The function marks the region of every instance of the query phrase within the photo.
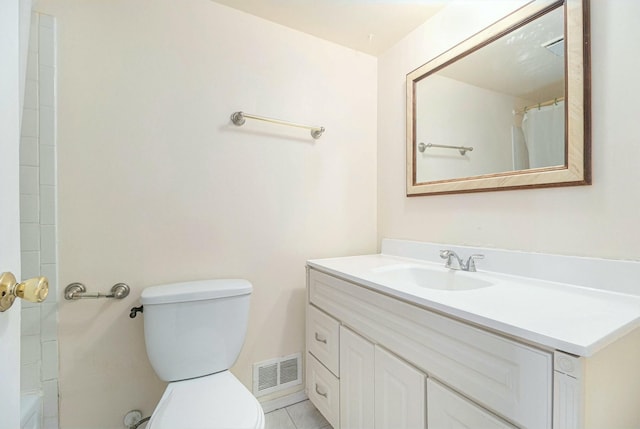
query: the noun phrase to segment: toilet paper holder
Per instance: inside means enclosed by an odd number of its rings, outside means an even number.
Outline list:
[[[92,299],[105,298],[123,299],[130,294],[130,287],[124,283],[117,283],[111,288],[110,293],[87,293],[87,289],[85,285],[77,281],[66,286],[64,292],[64,296],[66,300]]]

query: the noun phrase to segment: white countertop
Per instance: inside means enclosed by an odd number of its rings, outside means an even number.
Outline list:
[[[386,268],[404,264],[443,271],[445,262],[438,264],[421,260],[379,254],[371,255],[310,260],[307,265],[313,268],[428,309],[432,309],[450,316],[484,326],[493,330],[550,348],[581,356],[590,356],[640,325],[640,297],[636,296],[504,274],[481,271],[463,274],[492,282],[493,286],[468,290],[440,290],[421,287],[410,282],[390,281],[379,274]]]

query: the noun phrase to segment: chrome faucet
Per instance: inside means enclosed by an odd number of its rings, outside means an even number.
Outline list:
[[[476,272],[475,259],[483,259],[485,255],[477,254],[470,255],[465,264],[465,262],[453,251],[451,250],[440,250],[440,257],[447,260],[445,267],[451,269],[456,269],[464,271]],[[452,265],[454,258],[457,262],[458,268],[453,267]]]

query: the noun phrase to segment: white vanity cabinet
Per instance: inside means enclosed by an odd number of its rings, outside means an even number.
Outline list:
[[[428,414],[431,422],[428,428],[451,427],[470,427],[551,429],[552,423],[553,354],[503,337],[313,269],[309,269],[308,282],[309,304],[307,308],[307,395],[335,429],[372,428],[426,428]],[[338,334],[337,347],[325,354],[337,328]],[[461,406],[466,411],[460,416],[450,411]],[[330,381],[322,380],[322,371]],[[333,366],[337,355],[338,367]]]
[[[307,260],[307,391],[311,399],[335,428],[410,427],[411,418],[401,410],[418,410],[425,421],[416,425],[430,429],[455,428],[585,429],[640,429],[640,293],[638,289],[640,262],[610,260],[518,252],[497,249],[449,247],[460,254],[484,254],[487,263],[479,273],[445,269],[438,256],[443,244],[384,239],[379,254]],[[414,379],[422,393],[409,393]],[[403,371],[391,371],[395,365]]]

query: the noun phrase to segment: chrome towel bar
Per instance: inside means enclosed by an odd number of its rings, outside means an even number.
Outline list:
[[[245,122],[245,118],[248,118],[268,122],[274,123],[287,126],[309,129],[311,133],[311,136],[315,139],[319,139],[326,129],[323,127],[304,125],[282,120],[255,115],[242,112],[243,111],[234,112],[231,116],[231,120],[234,124],[238,126],[242,126]]]
[[[460,154],[464,156],[465,155],[467,151],[473,151],[473,147],[457,146],[443,145],[428,143],[426,144],[422,142],[418,144],[418,149],[420,152],[424,152],[426,148],[432,148],[430,147],[438,148],[457,149],[460,153]]]

